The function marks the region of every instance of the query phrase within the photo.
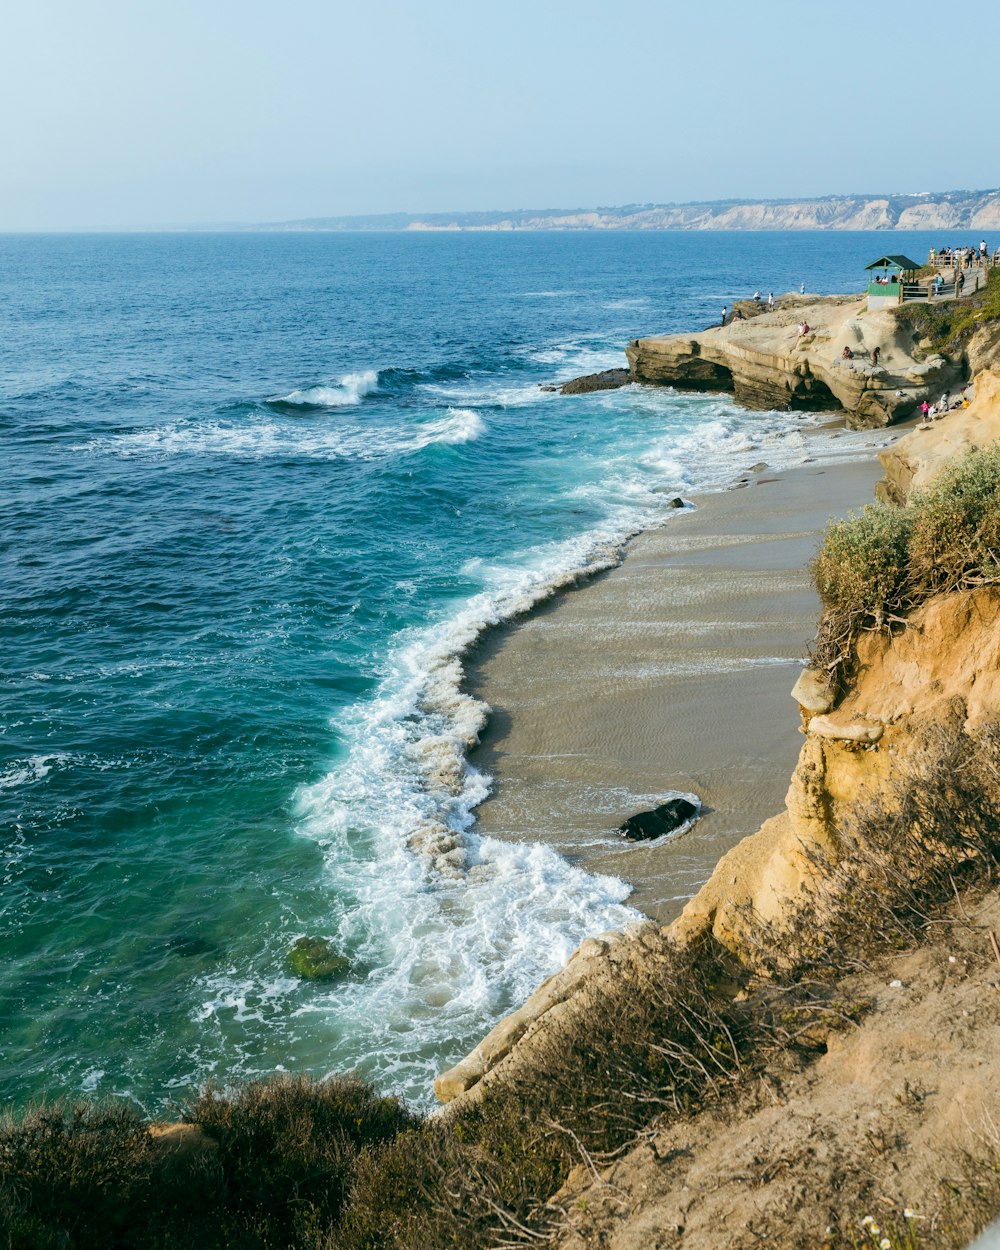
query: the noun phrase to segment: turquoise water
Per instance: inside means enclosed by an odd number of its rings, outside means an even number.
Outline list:
[[[636,389],[567,399],[538,390],[541,384],[622,363],[621,346],[634,335],[704,325],[752,289],[860,290],[863,264],[886,250],[925,250],[939,238],[877,235],[187,235],[0,237],[3,661],[0,671],[0,810],[3,826],[0,1097],[12,1101],[83,1091],[129,1095],[153,1112],[203,1080],[294,1069],[321,1073],[353,1067],[425,1103],[432,1075],[455,1060],[587,935],[630,918],[624,882],[588,876],[544,847],[504,845],[476,836],[473,811],[489,782],[463,762],[485,711],[460,692],[460,655],[485,626],[514,615],[579,571],[608,562],[627,533],[665,520],[672,493],[727,483],[747,462],[794,463],[804,455],[801,417],[741,412],[723,398]],[[351,976],[328,985],[298,982],[286,968],[286,950],[302,933],[324,934],[352,957]],[[468,865],[456,880],[439,877],[406,838],[432,821],[461,835]]]

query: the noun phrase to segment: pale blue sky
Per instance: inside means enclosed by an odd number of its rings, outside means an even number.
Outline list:
[[[4,20],[5,64],[0,79],[0,230],[281,219],[349,213],[583,206],[636,202],[1000,186],[992,64],[998,25],[983,1],[873,0],[862,6],[790,0],[596,3],[592,0],[507,0],[503,3],[283,0],[11,0]]]

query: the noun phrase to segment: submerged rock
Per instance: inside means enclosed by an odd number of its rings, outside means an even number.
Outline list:
[[[620,835],[631,840],[647,840],[657,838],[674,831],[698,814],[699,806],[685,798],[677,797],[669,800],[650,811],[640,813],[626,820],[618,831]]]
[[[315,980],[326,979],[348,972],[349,962],[347,958],[337,953],[334,947],[325,938],[304,936],[296,941],[289,952],[288,961],[293,972],[301,978]]]

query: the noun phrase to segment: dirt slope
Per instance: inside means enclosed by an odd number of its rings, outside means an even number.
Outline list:
[[[1000,930],[1000,897],[994,892],[942,929],[931,944],[844,984],[845,997],[871,997],[875,1007],[860,1025],[830,1034],[818,1059],[799,1070],[773,1071],[745,1092],[739,1104],[668,1124],[607,1169],[594,1171],[581,1164],[556,1200],[566,1212],[566,1232],[557,1243],[559,1250],[746,1250],[763,1245],[809,1248],[852,1244],[840,1229],[862,1234],[862,1220],[869,1214],[886,1230],[906,1228],[905,1208],[916,1210],[920,1246],[934,1244],[934,1233],[962,1239],[974,1235],[989,1216],[969,1198],[968,1158],[980,1160],[1000,1154],[1000,963],[993,954],[988,932]],[[959,1201],[948,1194],[952,1178],[964,1195]],[[973,1165],[973,1174],[985,1175],[982,1162]]]

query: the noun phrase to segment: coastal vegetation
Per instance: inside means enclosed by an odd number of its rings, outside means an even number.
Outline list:
[[[813,575],[824,609],[813,654],[814,663],[843,681],[851,677],[858,637],[866,630],[892,630],[904,627],[907,614],[936,594],[1000,582],[1000,448],[975,449],[945,468],[930,488],[914,496],[907,508],[883,504],[867,505],[860,513],[830,525],[813,566]]]
[[[986,286],[973,294],[963,297],[960,301],[916,302],[902,305],[896,314],[898,320],[911,328],[918,339],[927,342],[928,350],[954,357],[961,354],[976,331],[989,322],[1000,320],[1000,268],[989,268]]]

